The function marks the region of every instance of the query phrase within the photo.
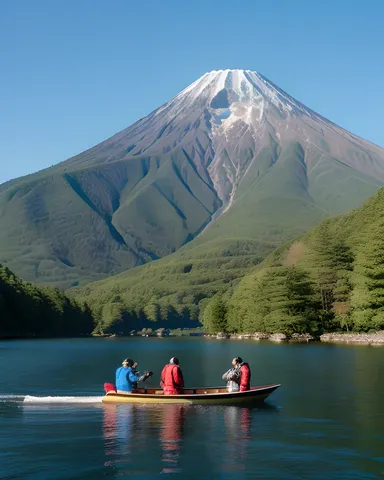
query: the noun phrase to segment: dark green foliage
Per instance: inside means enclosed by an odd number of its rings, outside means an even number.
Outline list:
[[[309,332],[313,333],[317,331],[317,322],[319,305],[315,297],[315,291],[307,273],[294,267],[282,268],[272,269],[267,272],[263,279],[263,287],[261,290],[262,295],[259,300],[264,303],[268,311],[264,319],[267,332],[283,332],[288,334]]]
[[[365,228],[361,234],[361,238],[352,276],[353,292],[351,296],[351,318],[356,330],[380,329],[384,329],[384,223],[382,218],[380,217],[377,222],[373,223]]]
[[[228,328],[227,323],[227,308],[224,300],[223,299],[222,295],[217,294],[207,306],[204,311],[203,323],[208,333],[217,333],[219,332],[226,333]]]
[[[337,327],[337,322],[334,322],[336,311],[338,315],[338,322],[342,322],[344,316],[346,329],[348,329],[348,324],[345,313],[345,306],[348,302],[351,289],[350,278],[350,273],[353,268],[353,262],[354,258],[350,248],[346,243],[346,239],[340,237],[334,234],[332,227],[332,221],[325,221],[315,229],[316,234],[311,238],[310,247],[302,263],[306,266],[316,286],[316,290],[321,304],[321,321],[322,329],[327,331]]]
[[[319,303],[316,299],[314,287],[307,273],[294,267],[287,267],[277,266],[265,270],[249,279],[245,279],[229,301],[228,324],[232,331],[252,333],[256,331],[270,333],[279,332],[292,333],[317,332],[317,320],[319,316]]]
[[[90,335],[96,325],[92,314],[87,304],[83,304],[69,298],[57,289],[39,288],[18,278],[6,267],[0,265],[0,338],[5,338],[71,336]]]
[[[359,209],[333,219],[325,221],[298,240],[275,251],[257,268],[255,273],[244,277],[227,303],[228,312],[227,319],[230,331],[249,332],[261,331],[268,332],[280,331],[285,333],[300,332],[320,333],[325,331],[342,330],[366,331],[384,329],[384,222],[382,218],[384,207],[384,188]]]

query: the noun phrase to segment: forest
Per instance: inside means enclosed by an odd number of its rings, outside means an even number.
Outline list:
[[[93,314],[86,303],[70,298],[58,289],[39,287],[20,279],[11,272],[7,267],[0,264],[0,338],[60,337],[70,337],[90,335],[96,326]]]
[[[325,332],[340,331],[370,332],[384,329],[384,188],[361,207],[349,213],[323,222],[305,235],[287,245],[282,246],[266,258],[264,262],[250,274],[244,276],[237,286],[219,291],[206,306],[203,316],[204,325],[210,333],[223,332],[309,333],[317,335]]]

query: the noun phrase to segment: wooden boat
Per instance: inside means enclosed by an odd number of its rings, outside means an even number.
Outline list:
[[[101,401],[105,403],[136,403],[159,404],[194,404],[198,405],[203,404],[221,405],[226,404],[231,405],[260,402],[264,401],[271,393],[281,386],[280,384],[271,384],[262,386],[253,386],[250,390],[242,392],[228,392],[227,387],[220,387],[198,388],[184,389],[182,394],[176,395],[164,395],[163,390],[154,388],[140,388],[135,390],[131,393],[119,393],[114,390],[108,391]]]

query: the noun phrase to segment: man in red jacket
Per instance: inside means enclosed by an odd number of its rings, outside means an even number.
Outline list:
[[[179,366],[179,361],[176,357],[172,357],[169,363],[163,369],[161,375],[161,380],[160,385],[163,389],[165,395],[174,395],[182,393],[182,390],[184,386],[183,374]]]
[[[239,368],[241,373],[239,389],[241,391],[245,391],[250,389],[251,373],[250,367],[249,367],[248,363],[244,362],[243,361],[241,357],[237,357],[232,360],[232,365]]]

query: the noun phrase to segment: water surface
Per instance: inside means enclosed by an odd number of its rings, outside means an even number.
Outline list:
[[[383,348],[322,345],[276,345],[268,342],[242,341],[222,341],[197,338],[115,338],[109,339],[42,340],[0,342],[0,479],[101,479],[110,477],[137,479],[171,478],[216,479],[384,479],[384,352]],[[282,387],[273,394],[262,408],[164,405],[155,406],[135,405],[104,405],[100,403],[103,382],[114,380],[114,371],[124,358],[131,357],[140,361],[139,368],[155,371],[149,385],[157,386],[161,369],[171,356],[179,356],[187,386],[209,386],[222,384],[221,375],[230,365],[231,359],[239,354],[252,366],[253,384],[282,383]]]

